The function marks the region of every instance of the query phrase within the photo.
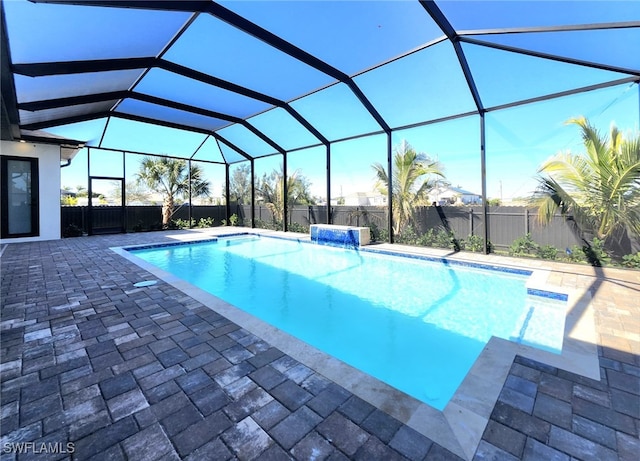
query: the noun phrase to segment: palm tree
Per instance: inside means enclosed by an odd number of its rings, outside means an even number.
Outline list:
[[[537,172],[544,175],[539,178],[539,185],[532,202],[538,209],[538,218],[544,224],[548,223],[558,210],[564,215],[572,214],[582,230],[592,232],[600,239],[614,241],[619,246],[626,237],[632,242],[634,236],[640,235],[640,136],[627,138],[612,124],[608,138],[603,136],[583,117],[568,120],[566,124],[575,124],[581,129],[586,155],[560,152],[543,163]]]
[[[257,188],[257,192],[274,216],[274,220],[278,223],[282,223],[284,216],[284,177],[283,168],[281,164],[280,171],[276,170],[272,171],[270,175],[264,175]],[[310,189],[311,184],[307,178],[298,169],[287,176],[286,184],[287,186],[287,207],[290,208],[294,205],[307,204],[314,204],[314,200],[311,196]]]
[[[161,194],[163,198],[162,219],[163,227],[167,227],[173,214],[176,210],[174,208],[176,198],[187,198],[189,194],[189,168],[185,160],[162,157],[156,158],[146,157],[142,160],[137,176],[137,182],[145,184],[151,191]],[[203,171],[199,166],[193,165],[190,170],[191,182],[191,197],[210,196],[209,182],[203,179]]]
[[[434,187],[434,182],[431,177],[432,175],[444,177],[442,166],[436,161],[432,161],[425,153],[418,153],[405,139],[394,150],[394,156],[392,180],[392,209],[394,228],[394,234],[399,234],[406,226],[413,216],[414,211],[417,206],[426,204],[428,191]],[[374,163],[372,167],[377,175],[376,189],[385,196],[388,194],[389,180],[386,168],[381,163]]]
[[[76,197],[86,197],[88,196],[88,192],[87,188],[83,185],[80,185],[76,186]]]

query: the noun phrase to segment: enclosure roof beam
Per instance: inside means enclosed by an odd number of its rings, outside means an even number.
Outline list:
[[[284,153],[284,149],[271,139],[244,119],[226,114],[197,107],[157,97],[131,91],[117,91],[98,94],[80,96],[22,103],[18,104],[18,108],[23,110],[34,111],[105,101],[130,98],[158,105],[227,121],[240,124],[246,128],[280,153]]]
[[[2,138],[19,139],[20,135],[19,124],[19,114],[16,105],[17,99],[15,87],[11,72],[11,63],[10,50],[8,44],[7,29],[5,20],[4,9],[0,7],[0,31],[1,35],[0,40],[1,44],[0,55],[0,68],[1,110],[2,118],[0,123],[2,134]]]
[[[544,101],[572,95],[587,92],[620,85],[627,83],[640,83],[640,77],[629,77],[620,79],[582,87],[564,91],[553,93],[546,95],[513,102],[490,107],[486,109],[486,112],[496,111],[510,108]]]
[[[58,126],[89,121],[103,118],[107,118],[113,114],[109,111],[101,111],[92,113],[54,119],[49,119],[45,121],[35,122],[20,125],[20,129],[30,131],[35,130],[39,130]]]
[[[129,91],[125,90],[116,91],[77,96],[59,98],[26,102],[18,103],[17,105],[18,109],[32,112],[44,110],[79,105],[96,103],[130,97],[131,95]]]
[[[113,117],[136,121],[178,129],[197,132],[203,134],[214,136],[215,138],[220,140],[230,147],[238,152],[239,154],[248,159],[252,159],[252,156],[222,136],[209,130],[191,127],[191,128],[181,124],[145,117],[134,115],[117,112],[108,114]]]
[[[15,74],[23,75],[31,77],[36,77],[82,73],[105,72],[109,71],[142,69],[154,66],[157,60],[155,57],[138,57],[136,58],[126,58],[91,60],[67,61],[12,64],[11,69]]]
[[[225,138],[216,133],[210,133],[217,141],[225,144],[234,150],[243,157],[247,160],[251,161],[255,158],[249,154],[245,151],[233,143],[232,143]],[[221,149],[222,154],[224,158],[224,154]]]
[[[33,77],[39,77],[57,75],[139,69],[150,68],[158,68],[223,89],[281,108],[288,112],[293,118],[310,132],[321,142],[325,145],[329,143],[328,139],[323,135],[297,111],[284,101],[230,82],[163,59],[152,57],[139,58],[106,60],[77,61],[16,64],[12,66],[13,73]],[[239,118],[219,113],[217,117],[237,123],[242,123]],[[75,97],[77,101],[91,102],[93,95]],[[37,110],[26,107],[39,107],[35,105],[28,106],[23,103],[23,110]],[[117,94],[113,92],[113,99],[120,99]],[[65,105],[61,97],[61,104]],[[72,102],[75,98],[68,98]]]
[[[618,22],[598,23],[571,25],[545,26],[525,27],[503,28],[482,29],[472,30],[462,30],[456,32],[459,36],[471,35],[484,35],[507,34],[534,33],[556,32],[579,31],[600,30],[630,28],[636,28],[640,27],[640,21],[627,21],[623,22]]]
[[[214,2],[208,2],[208,12],[219,19],[260,40],[294,58],[347,85],[363,106],[377,122],[385,132],[390,132],[390,127],[381,115],[356,84],[348,75],[311,54],[303,50],[232,11]]]
[[[348,75],[318,58],[232,11],[213,1],[169,0],[158,2],[143,0],[31,0],[37,3],[72,4],[90,6],[145,9],[173,11],[207,13],[252,36],[288,55],[347,85],[365,108],[385,132],[390,132],[390,127],[381,115],[356,84]]]
[[[458,39],[462,42],[473,44],[530,56],[535,57],[552,60],[565,63],[572,64],[604,70],[608,71],[640,76],[640,69],[631,69],[597,63],[590,61],[582,60],[546,53],[490,42],[469,37],[461,37]]]

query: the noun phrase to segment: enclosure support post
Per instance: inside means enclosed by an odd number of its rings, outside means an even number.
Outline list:
[[[388,225],[389,243],[394,243],[393,226],[393,215],[392,211],[393,201],[393,163],[392,140],[391,132],[389,131],[387,134],[387,146],[388,168],[388,198],[387,196],[388,204]]]
[[[123,229],[123,233],[126,233],[128,228],[127,217],[128,214],[127,209],[126,186],[126,153],[122,150],[122,171],[121,194],[122,215]]]
[[[93,235],[93,208],[92,197],[93,189],[92,191],[91,168],[91,149],[89,146],[87,149],[87,170],[88,192],[88,204],[87,211],[88,209],[87,230],[87,235]]]
[[[188,215],[189,228],[192,228],[192,175],[191,167],[192,169],[191,159],[189,159],[188,162],[188,198],[189,202]]]
[[[250,161],[251,187],[251,227],[255,229],[255,167],[254,160],[253,157]]]
[[[486,179],[486,160],[485,137],[485,111],[479,112],[480,118],[480,145],[481,167],[481,187],[483,210],[484,234],[484,241],[483,248],[484,254],[489,254],[489,235],[488,208],[487,200]]]
[[[525,235],[529,233],[529,210],[526,208],[525,207],[524,213],[524,217],[525,223],[524,221],[525,231]]]
[[[226,206],[225,207],[226,221],[228,224],[231,216],[230,209],[230,165],[227,163],[225,163],[225,202]]]
[[[288,206],[287,202],[288,194],[287,179],[288,181],[287,157],[286,153],[283,153],[283,182],[282,186],[283,200],[283,231],[287,233],[288,227]]]
[[[332,224],[331,209],[330,202],[331,204],[331,146],[328,142],[326,145],[326,224]]]

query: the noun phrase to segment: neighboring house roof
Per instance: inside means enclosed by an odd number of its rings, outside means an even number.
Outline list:
[[[449,187],[444,189],[444,190],[448,190],[462,195],[467,195],[480,196],[480,194],[477,194],[466,190],[459,187]]]
[[[360,205],[364,206],[369,205],[377,205],[382,204],[386,202],[386,196],[377,192],[355,192],[350,194],[349,194],[342,197],[344,200],[345,205]]]
[[[431,190],[428,195],[430,201],[442,203],[447,202],[451,203],[466,204],[479,203],[482,195],[471,192],[460,187],[446,186],[440,186],[442,187],[437,187]]]

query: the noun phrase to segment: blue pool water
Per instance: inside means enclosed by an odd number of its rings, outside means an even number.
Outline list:
[[[169,246],[131,251],[137,256],[195,285],[367,373],[440,410],[444,408],[492,335],[556,352],[561,351],[564,328],[565,302],[528,294],[525,284],[528,276],[422,259],[393,256],[376,252],[320,246],[311,243],[264,237],[246,236],[210,242]]]

